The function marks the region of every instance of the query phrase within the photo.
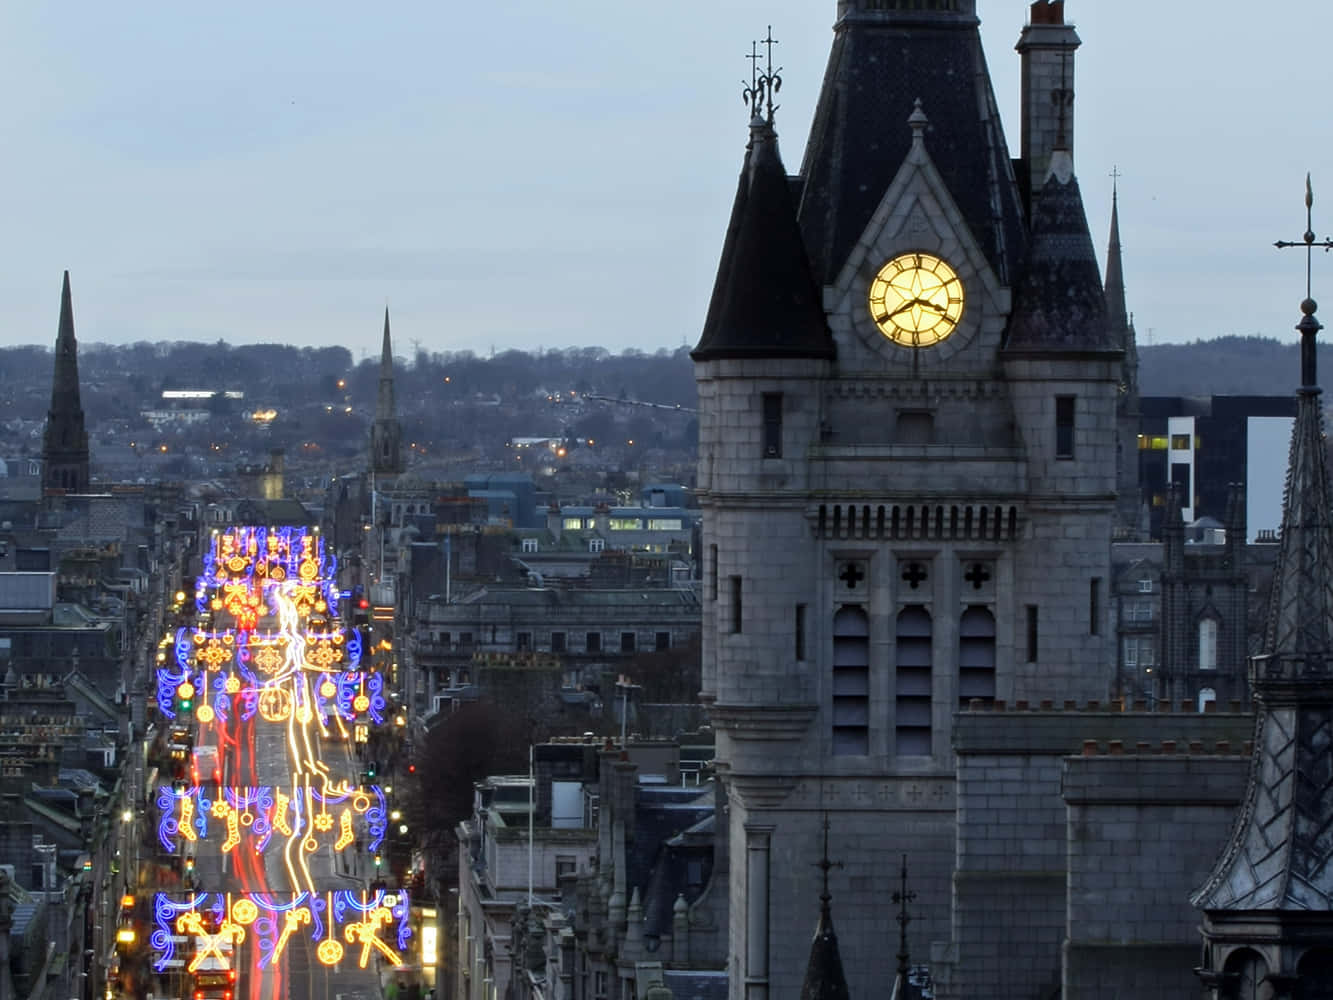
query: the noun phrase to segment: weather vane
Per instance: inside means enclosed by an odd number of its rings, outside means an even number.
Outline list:
[[[1302,334],[1302,386],[1313,391],[1317,385],[1315,335],[1321,327],[1314,316],[1316,305],[1312,295],[1312,256],[1314,248],[1321,247],[1327,252],[1333,248],[1333,239],[1318,240],[1313,229],[1312,216],[1313,195],[1310,174],[1307,172],[1305,202],[1307,210],[1307,227],[1301,241],[1275,241],[1274,246],[1278,248],[1303,247],[1307,250],[1307,284],[1305,301],[1301,305],[1303,317],[1297,328]]]
[[[746,57],[752,61],[751,83],[743,89],[743,99],[750,108],[752,118],[764,117],[770,126],[774,120],[774,114],[778,107],[774,102],[774,97],[780,90],[782,83],[780,74],[783,68],[774,69],[772,57],[773,46],[780,43],[773,38],[770,24],[766,39],[761,42],[752,42],[752,54]],[[760,55],[757,48],[762,43],[767,49],[766,67],[762,73],[759,67]]]
[[[1275,241],[1274,246],[1278,248],[1286,248],[1302,246],[1307,249],[1307,299],[1312,297],[1311,290],[1311,267],[1312,252],[1315,247],[1321,247],[1327,252],[1333,248],[1333,239],[1328,238],[1317,240],[1312,223],[1312,209],[1313,199],[1310,173],[1307,173],[1305,202],[1307,210],[1307,228],[1301,241]]]
[[[909,953],[907,943],[907,927],[912,919],[907,908],[908,904],[917,898],[917,893],[907,890],[907,870],[906,853],[902,858],[900,878],[900,889],[894,892],[891,897],[892,901],[900,905],[900,911],[896,919],[900,925],[900,946],[897,956],[899,974],[905,977],[909,971]]]

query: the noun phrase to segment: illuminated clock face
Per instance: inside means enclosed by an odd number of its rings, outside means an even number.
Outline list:
[[[964,292],[961,280],[949,264],[937,256],[923,253],[910,253],[896,257],[885,264],[870,284],[868,302],[871,317],[884,336],[901,345],[916,348],[933,346],[945,340],[955,330],[964,310]]]

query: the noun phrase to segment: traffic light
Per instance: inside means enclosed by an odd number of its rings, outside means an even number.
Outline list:
[[[185,869],[187,873],[193,873],[195,866],[195,859],[193,855],[187,855],[185,858]]]
[[[372,760],[368,763],[367,772],[368,779],[372,780],[376,777],[377,769],[377,761]]]
[[[382,854],[376,853],[374,857],[374,865],[376,869],[380,868],[382,864]]]

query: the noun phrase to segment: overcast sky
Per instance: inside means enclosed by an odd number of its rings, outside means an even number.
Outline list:
[[[694,343],[702,324],[745,142],[747,115],[739,94],[751,41],[772,24],[784,81],[777,120],[788,170],[797,170],[830,47],[836,0],[675,0],[670,4],[576,0],[185,3],[0,3],[0,343],[54,343],[61,270],[71,269],[78,336],[83,343],[189,339],[348,345],[357,356],[377,351],[381,311],[391,305],[397,352],[588,346],[650,351]],[[1142,343],[1260,333],[1294,340],[1306,273],[1298,251],[1275,251],[1272,241],[1304,232],[1303,176],[1313,172],[1317,234],[1333,233],[1333,138],[1328,103],[1333,4],[1320,0],[1273,3],[1068,0],[1066,9],[1084,41],[1077,60],[1075,160],[1099,253],[1106,246],[1113,165],[1119,168],[1126,285]],[[1025,0],[978,0],[984,41],[1011,153],[1019,149],[1017,39],[1029,6]],[[1315,296],[1333,301],[1333,255],[1315,259]]]

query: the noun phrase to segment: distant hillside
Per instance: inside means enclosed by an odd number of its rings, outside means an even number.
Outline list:
[[[1282,343],[1272,338],[1229,336],[1213,340],[1182,344],[1139,345],[1140,391],[1143,396],[1264,395],[1289,395],[1300,381],[1299,344]],[[1333,346],[1321,343],[1318,354],[1319,370],[1324,381],[1333,376]]]

